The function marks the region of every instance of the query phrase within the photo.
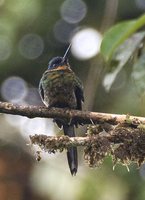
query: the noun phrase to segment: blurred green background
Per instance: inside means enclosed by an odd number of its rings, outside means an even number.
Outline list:
[[[145,0],[58,0],[0,0],[0,96],[1,100],[24,105],[42,105],[38,92],[39,81],[43,73],[47,68],[48,63],[51,58],[58,55],[62,56],[71,41],[72,47],[70,55],[70,63],[72,68],[82,81],[84,85],[85,99],[84,110],[88,110],[113,113],[127,113],[141,116],[145,116],[144,101],[145,96],[138,93],[134,84],[130,78],[130,68],[129,64],[121,71],[109,91],[107,91],[103,83],[104,77],[110,70],[104,62],[102,57],[99,53],[100,44],[104,33],[112,26],[120,21],[136,18],[145,12]],[[52,155],[46,153],[42,153],[42,159],[39,163],[35,159],[35,154],[38,149],[29,145],[29,135],[40,134],[54,135],[60,131],[54,125],[51,120],[38,118],[34,119],[28,119],[24,117],[8,115],[0,115],[0,189],[0,199],[7,200],[33,199],[72,200],[141,200],[145,199],[145,168],[144,164],[140,169],[133,165],[130,166],[130,172],[128,172],[126,167],[117,165],[113,171],[113,165],[110,158],[106,159],[100,168],[90,169],[83,160],[82,149],[79,147],[79,169],[76,177],[71,177],[67,164],[65,152]],[[84,130],[79,129],[77,134],[84,135]]]

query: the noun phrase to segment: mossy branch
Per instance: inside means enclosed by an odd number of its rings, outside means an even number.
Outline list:
[[[117,125],[111,125],[107,123],[104,123],[100,125],[90,125],[87,130],[86,137],[79,137],[71,138],[67,136],[56,136],[36,135],[30,136],[31,143],[39,146],[41,150],[50,153],[54,153],[57,151],[62,151],[67,148],[71,146],[84,146],[84,159],[88,163],[90,167],[95,167],[101,164],[107,155],[111,155],[114,165],[119,162],[126,166],[133,162],[137,163],[139,167],[144,162],[145,158],[145,131],[144,126],[140,125],[136,126],[132,124],[124,123]],[[38,152],[38,159],[42,158]]]
[[[102,113],[94,112],[73,110],[65,109],[53,108],[49,109],[45,107],[35,106],[28,106],[16,105],[6,102],[0,102],[0,113],[4,113],[9,114],[25,116],[31,118],[40,117],[51,118],[55,118],[74,119],[83,124],[89,124],[86,137],[82,137],[70,138],[66,136],[61,136],[51,137],[44,135],[35,135],[30,137],[32,144],[37,144],[41,149],[50,153],[54,153],[58,150],[61,151],[71,146],[84,146],[84,157],[91,167],[98,166],[103,160],[106,155],[111,155],[114,163],[119,162],[126,165],[131,162],[136,162],[139,166],[144,162],[145,158],[145,118],[133,116]]]

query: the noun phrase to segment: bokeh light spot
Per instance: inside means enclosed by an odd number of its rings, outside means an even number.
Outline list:
[[[0,6],[2,6],[4,4],[5,0],[0,0]]]
[[[25,34],[21,40],[20,39],[19,46],[19,50],[22,56],[23,55],[25,58],[30,59],[35,59],[39,57],[42,53],[44,49],[44,43],[42,39],[39,35],[35,34],[26,34],[26,36]]]
[[[145,0],[135,0],[136,5],[139,9],[144,10],[145,10]]]
[[[101,41],[102,41],[102,37],[100,33],[94,29],[92,28],[87,28],[78,32],[73,36],[72,41],[72,51],[73,55],[79,59],[86,60],[84,59],[88,59],[94,56],[99,53],[100,49]]]
[[[87,7],[85,3],[81,0],[65,0],[61,7],[61,15],[63,19],[69,23],[77,23],[81,21],[85,16],[87,12]]]
[[[19,0],[15,0],[11,1],[11,0],[7,2],[7,8],[9,11],[9,12],[14,14],[14,16],[12,17],[14,17],[13,21],[18,21],[16,22],[24,23],[26,26],[31,23],[37,18],[41,10],[41,5],[40,7],[41,3],[40,5],[41,0],[25,0],[23,1]]]
[[[24,100],[27,104],[32,105],[43,105],[43,104],[38,91],[38,88],[28,88],[27,94]]]
[[[14,127],[19,128],[21,125],[27,118],[22,116],[17,115],[5,114],[4,116],[6,120],[10,125]]]
[[[54,133],[54,124],[51,120],[40,118],[28,119],[28,118],[24,120],[24,123],[21,123],[20,127],[19,127],[21,132],[23,136],[27,138],[31,133],[31,135],[35,134],[39,134],[42,133],[46,135],[53,135]]]
[[[53,32],[54,30],[54,35],[57,40],[61,42],[65,42],[63,43],[69,42],[72,35],[72,33],[76,27],[76,25],[74,24],[70,24],[63,20],[58,20],[60,21],[57,21],[54,27]]]
[[[54,124],[52,120],[50,119],[39,118],[29,119],[29,118],[16,115],[6,114],[8,115],[4,115],[7,122],[12,126],[19,129],[24,138],[29,139],[29,135],[32,134],[30,135],[38,134],[42,133],[46,135],[54,135]]]
[[[0,36],[0,60],[3,61],[8,59],[11,54],[12,50],[12,44],[8,37],[4,36]]]
[[[18,77],[11,77],[7,78],[2,84],[1,89],[1,94],[4,99],[10,102],[17,103],[18,103],[22,102],[25,97],[27,93],[27,87],[25,82],[22,78]]]

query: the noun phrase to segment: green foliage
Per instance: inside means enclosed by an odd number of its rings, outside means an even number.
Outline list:
[[[130,71],[134,71],[132,73],[131,79],[132,77],[135,82],[140,82],[139,88],[141,86],[142,88],[142,83],[144,83],[137,75],[138,67],[136,67],[140,65],[143,66],[144,64],[144,57],[142,52],[145,35],[144,31],[136,33],[135,33],[137,30],[145,25],[145,15],[142,15],[141,17],[135,20],[131,20],[123,22],[120,23],[114,26],[108,31],[105,33],[104,38],[101,45],[101,52],[108,64],[108,71],[109,71],[105,76],[103,81],[103,85],[104,85],[106,91],[109,91],[117,78],[122,69],[126,66],[131,69],[130,70]],[[142,72],[143,75],[144,68],[140,66],[140,69]],[[145,88],[144,86],[143,89]]]
[[[143,47],[142,50],[141,55],[137,58],[135,63],[134,63],[131,75],[131,77],[134,83],[135,83],[136,89],[138,93],[139,94],[140,94],[144,95],[145,87],[145,50]]]
[[[137,30],[145,25],[145,15],[144,15],[139,18],[135,20],[131,20],[123,22],[120,23],[114,26],[108,31],[105,33],[104,38],[101,45],[101,52],[105,59],[107,61],[111,60],[113,54],[118,46],[124,42],[129,36],[137,31]]]
[[[139,63],[142,56],[141,48],[142,48],[143,41],[145,37],[145,33],[144,31],[135,34],[124,42],[124,43],[117,48],[112,57],[109,64],[109,73],[106,74],[104,80],[104,86],[107,92],[108,91],[109,91],[112,86],[118,75],[125,66],[132,68],[133,64],[134,66],[136,62]],[[133,76],[136,80],[136,74],[134,73]],[[136,72],[137,68],[136,70],[136,66],[134,72]],[[141,54],[139,55],[137,57],[137,54]]]

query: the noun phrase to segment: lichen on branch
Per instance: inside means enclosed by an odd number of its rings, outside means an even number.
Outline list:
[[[86,137],[80,137],[70,138],[66,136],[54,136],[38,135],[30,136],[31,143],[37,145],[46,152],[50,153],[54,153],[57,151],[62,151],[67,148],[71,146],[84,146],[84,158],[90,167],[95,167],[100,165],[103,161],[106,156],[111,155],[114,165],[119,162],[124,165],[128,165],[132,162],[137,163],[138,167],[144,162],[145,158],[145,130],[137,126],[133,128],[132,123],[129,127],[128,124],[113,125],[105,124],[99,125],[90,125],[88,128]]]
[[[43,150],[49,153],[54,153],[59,150],[62,151],[67,148],[71,146],[84,146],[84,158],[90,167],[95,167],[102,163],[104,159],[107,155],[111,155],[114,163],[120,162],[123,164],[127,165],[131,162],[135,162],[140,166],[144,162],[145,158],[145,118],[141,117],[132,116],[126,115],[113,114],[84,111],[72,110],[68,109],[52,108],[50,109],[45,107],[39,106],[31,106],[15,105],[11,103],[5,102],[0,102],[0,113],[10,114],[24,116],[31,118],[39,117],[52,118],[56,118],[73,119],[77,120],[81,124],[92,124],[88,128],[87,132],[85,137],[80,137],[70,138],[66,136],[59,136],[51,137],[44,135],[38,135],[30,136],[31,142],[32,144],[36,144]]]

